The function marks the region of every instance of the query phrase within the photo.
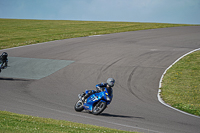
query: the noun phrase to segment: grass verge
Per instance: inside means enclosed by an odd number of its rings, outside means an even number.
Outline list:
[[[113,22],[91,21],[79,21],[57,20],[39,20],[7,19],[0,19],[0,49],[4,49],[14,47],[45,42],[70,38],[82,37],[94,35],[106,34],[113,33],[130,31],[143,30],[149,29],[164,28],[171,27],[184,26],[188,26],[190,25],[182,24],[178,24],[156,23],[146,23],[124,22]]]
[[[65,132],[68,133],[131,133],[127,131],[125,131],[101,127],[91,125],[76,123],[61,120],[57,120],[30,116],[26,115],[22,115],[8,112],[4,111],[0,111],[0,132],[5,133],[36,133],[34,132],[41,133],[48,133],[52,132],[61,133]]]
[[[161,91],[162,89],[161,95],[162,99],[168,104],[176,108],[195,115],[200,116],[200,66],[200,51],[196,51],[196,52],[190,54],[186,56],[179,61],[170,68],[165,75],[163,79],[162,84]]]

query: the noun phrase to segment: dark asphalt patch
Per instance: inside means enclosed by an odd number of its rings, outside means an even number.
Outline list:
[[[0,77],[18,78],[23,79],[40,79],[50,75],[59,70],[74,62],[75,61],[66,60],[62,60],[44,59],[28,58],[18,57],[8,57],[8,66],[5,70],[4,68],[0,74]]]

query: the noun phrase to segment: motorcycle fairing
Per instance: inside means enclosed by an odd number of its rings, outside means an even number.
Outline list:
[[[94,106],[93,105],[98,102],[100,101],[105,102],[107,101],[103,100],[104,96],[104,92],[100,92],[98,93],[93,94],[87,98],[86,103],[84,103],[84,106],[83,106],[85,110],[87,110],[92,111]]]

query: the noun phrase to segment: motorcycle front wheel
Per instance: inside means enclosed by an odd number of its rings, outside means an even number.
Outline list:
[[[77,112],[81,112],[84,108],[83,106],[83,102],[80,100],[78,100],[75,105],[74,108]]]
[[[107,106],[106,102],[99,101],[93,108],[92,112],[94,115],[98,115],[104,111]]]

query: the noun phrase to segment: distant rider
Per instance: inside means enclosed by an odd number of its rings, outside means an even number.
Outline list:
[[[4,51],[0,57],[0,73],[2,68],[3,69],[7,67],[8,59],[7,60],[8,54],[5,52]],[[5,65],[4,66],[4,64],[5,64]]]
[[[105,91],[105,87],[107,90],[109,95],[112,95],[113,94],[113,90],[112,87],[114,86],[115,82],[116,81],[112,78],[108,78],[107,81],[107,83],[101,83],[96,85],[96,89],[98,90],[86,90],[86,92],[88,92],[86,95],[85,91],[82,95],[83,95],[83,99],[81,100],[85,101],[85,99],[87,99],[91,94],[98,93],[104,91]]]

